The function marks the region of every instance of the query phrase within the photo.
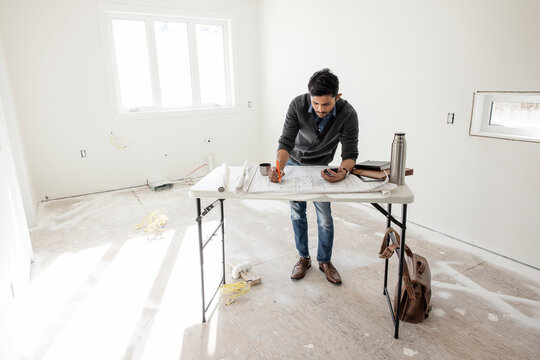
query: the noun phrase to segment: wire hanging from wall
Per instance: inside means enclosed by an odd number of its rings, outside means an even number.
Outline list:
[[[119,149],[123,149],[127,148],[127,145],[121,145],[118,143],[118,139],[112,131],[110,132],[111,136],[111,140],[110,141],[113,146]]]
[[[208,165],[209,164],[204,164],[198,167],[193,170],[188,174],[185,177],[175,180],[187,185],[193,185],[194,183],[194,179],[190,176],[194,173],[200,169]]]

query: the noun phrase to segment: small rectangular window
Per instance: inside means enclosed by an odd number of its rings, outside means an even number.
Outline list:
[[[515,140],[530,141],[540,142],[540,92],[493,92],[479,91],[474,93],[473,100],[473,107],[471,119],[470,135],[492,137]]]
[[[490,120],[490,125],[528,129],[540,129],[540,103],[520,102],[511,102],[493,101],[492,106]]]
[[[142,10],[127,8],[123,11],[111,5],[112,10],[104,7],[103,18],[104,33],[109,39],[111,52],[110,56],[112,67],[111,71],[116,97],[116,105],[120,115],[156,113],[211,109],[225,109],[234,107],[234,97],[229,32],[229,19],[224,19],[184,16],[179,14],[180,10],[173,11],[161,9],[149,12],[149,7]]]

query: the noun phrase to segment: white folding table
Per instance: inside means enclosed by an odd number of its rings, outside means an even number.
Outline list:
[[[396,290],[401,294],[403,269],[403,259],[405,246],[407,205],[414,201],[414,194],[407,185],[402,185],[391,191],[390,196],[384,197],[381,192],[335,194],[321,194],[289,193],[285,194],[276,192],[268,193],[248,193],[235,191],[234,184],[242,169],[241,167],[229,167],[227,189],[222,192],[218,191],[217,178],[223,175],[219,168],[213,170],[190,189],[190,196],[196,198],[199,247],[202,296],[202,321],[206,323],[206,313],[221,285],[226,283],[225,276],[225,244],[224,211],[223,202],[227,199],[248,199],[273,200],[348,202],[354,202],[369,203],[373,206],[387,218],[387,228],[393,223],[401,229],[401,246],[397,253],[399,258],[398,273],[398,285]],[[222,278],[210,301],[206,302],[204,275],[204,249],[220,229],[222,237]],[[221,217],[219,223],[210,235],[203,239],[202,225],[203,219],[219,202]],[[387,287],[388,271],[388,259],[385,259],[385,269],[383,293],[387,299],[390,312],[394,325],[394,337],[398,339],[399,327],[399,316],[394,314],[394,310]],[[392,216],[392,204],[402,204],[401,222]],[[216,199],[204,208],[201,204],[201,198]],[[400,298],[398,295],[397,308],[400,308]],[[387,204],[386,210],[380,204]]]

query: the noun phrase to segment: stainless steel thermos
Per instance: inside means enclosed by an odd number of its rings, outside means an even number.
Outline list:
[[[405,174],[406,152],[406,146],[405,133],[395,133],[391,149],[390,172],[390,177],[389,182],[399,185],[403,185],[405,182]]]

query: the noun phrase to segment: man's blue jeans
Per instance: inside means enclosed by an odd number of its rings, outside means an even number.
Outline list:
[[[331,213],[331,206],[330,202],[319,202],[313,201],[316,210],[318,229],[318,242],[317,261],[322,262],[329,262],[331,259],[333,245],[334,233],[333,219]],[[295,238],[296,247],[300,256],[304,258],[310,258],[308,242],[308,223],[306,215],[306,211],[307,205],[306,201],[290,201],[291,217]],[[296,162],[289,160],[286,166],[300,166]]]

